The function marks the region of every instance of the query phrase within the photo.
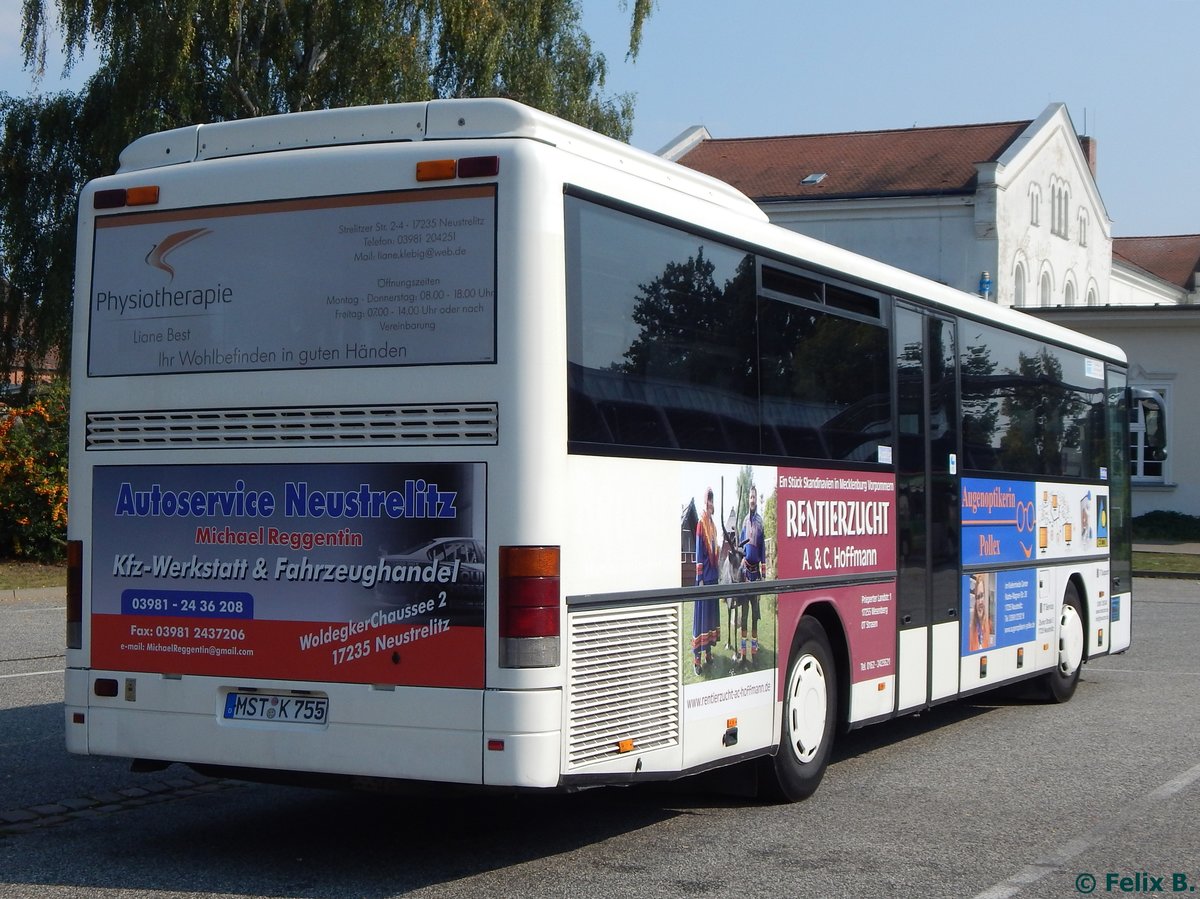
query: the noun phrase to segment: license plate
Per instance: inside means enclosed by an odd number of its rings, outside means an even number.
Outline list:
[[[245,720],[325,725],[328,718],[328,698],[318,697],[257,693],[230,692],[226,698],[223,717],[228,720]]]

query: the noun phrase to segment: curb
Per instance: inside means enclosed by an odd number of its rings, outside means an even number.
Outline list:
[[[44,588],[10,589],[0,590],[0,601],[4,600],[49,601],[57,600],[65,603],[66,595],[66,587],[49,587]]]

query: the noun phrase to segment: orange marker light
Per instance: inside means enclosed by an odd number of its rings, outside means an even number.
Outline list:
[[[126,203],[130,206],[156,205],[159,201],[159,187],[155,185],[144,186],[129,188],[126,192]]]
[[[430,160],[417,163],[416,168],[416,181],[422,181],[450,180],[456,178],[457,164],[455,159],[444,159],[442,160]]]

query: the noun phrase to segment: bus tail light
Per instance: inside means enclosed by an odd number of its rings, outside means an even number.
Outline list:
[[[483,177],[494,177],[498,175],[499,165],[499,156],[479,156],[462,158],[458,160],[458,174],[459,178]]]
[[[561,600],[560,583],[560,548],[556,546],[509,546],[500,548],[499,625],[501,666],[513,668],[551,667],[559,665]]]
[[[67,579],[66,602],[66,644],[69,649],[82,649],[82,623],[83,543],[77,539],[67,542]]]
[[[137,206],[158,205],[160,189],[157,185],[146,185],[127,188],[110,189],[97,191],[93,196],[93,209],[109,209],[124,208],[130,206]]]
[[[415,171],[416,180],[420,182],[453,180],[457,178],[469,178],[494,177],[498,175],[499,167],[499,156],[479,156],[456,159],[425,160],[417,163]]]

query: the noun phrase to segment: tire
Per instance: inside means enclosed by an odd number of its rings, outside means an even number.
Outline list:
[[[765,777],[762,784],[764,796],[772,800],[795,802],[806,798],[815,792],[824,774],[834,739],[838,706],[838,688],[836,668],[826,631],[815,618],[802,618],[797,631],[786,680],[782,716],[781,741],[774,757],[765,760]]]
[[[1072,581],[1067,586],[1060,614],[1058,632],[1058,652],[1054,669],[1044,676],[1043,684],[1048,701],[1062,703],[1069,701],[1075,692],[1081,673],[1086,642],[1083,608],[1076,586]]]

